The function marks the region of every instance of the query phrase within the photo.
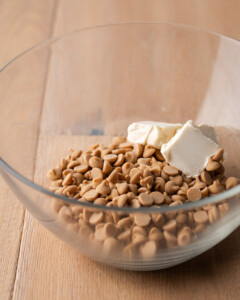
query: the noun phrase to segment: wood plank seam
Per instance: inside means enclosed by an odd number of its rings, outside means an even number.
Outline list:
[[[44,82],[44,86],[42,96],[42,98],[39,117],[39,124],[37,134],[37,138],[35,148],[34,162],[33,169],[33,179],[35,176],[37,149],[38,150],[40,132],[42,115],[44,101],[47,83],[48,81],[49,65],[51,57],[51,52],[47,60],[46,74],[46,78]],[[25,228],[25,224],[26,210],[24,210],[22,219],[21,228],[22,228],[21,233],[19,240],[19,245],[17,251],[17,257],[15,265],[15,272],[11,288],[10,293],[9,299],[13,299],[13,296],[15,289],[16,278],[18,270],[18,265],[22,244],[22,240],[23,232]],[[54,31],[54,27],[60,0],[54,0],[53,8],[50,27],[49,30],[48,38],[52,37]]]

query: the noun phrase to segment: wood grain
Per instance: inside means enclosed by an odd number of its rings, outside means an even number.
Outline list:
[[[20,204],[15,203],[15,198],[1,181],[0,209],[0,299],[11,299],[13,294],[13,299],[124,299],[222,299],[236,299],[240,293],[239,278],[240,273],[239,256],[240,250],[239,229],[223,242],[198,258],[177,267],[157,272],[140,273],[119,271],[94,262],[71,249],[49,233],[35,220],[27,212],[23,228],[24,210]],[[107,23],[142,21],[171,22],[186,24],[196,26],[221,33],[240,40],[240,23],[239,18],[240,4],[239,0],[198,0],[194,1],[186,0],[181,1],[153,0],[149,1],[141,0],[122,1],[116,0],[105,0],[101,1],[87,0],[54,1],[6,0],[0,2],[0,26],[1,50],[0,62],[1,66],[17,54],[36,43],[53,35],[58,35],[84,27]],[[46,109],[51,99],[51,91],[47,89],[45,99],[41,129],[45,134],[56,133],[58,129],[56,124],[51,126],[51,132],[47,132],[47,120],[52,120]],[[33,137],[32,146],[25,154],[34,159],[38,136],[39,125],[30,129],[30,137]],[[26,171],[30,179],[34,174],[34,168],[32,163]],[[44,172],[48,165],[42,166],[38,160],[39,171]],[[12,146],[18,147],[17,140]],[[24,234],[21,241],[22,226]],[[20,255],[18,261],[19,247],[21,247]],[[7,136],[0,136],[7,141]],[[23,110],[19,110],[20,117]]]
[[[19,91],[21,86],[27,78],[17,78],[17,74],[12,74],[12,80],[10,80],[2,72],[1,77],[1,87],[0,89],[1,101],[0,105],[1,111],[0,125],[1,127],[1,154],[3,158],[9,157],[9,163],[20,162],[31,158],[32,162],[24,166],[23,171],[27,177],[32,178],[34,171],[34,165],[33,161],[35,155],[37,138],[36,134],[38,127],[38,115],[32,125],[34,126],[29,126],[25,123],[17,128],[11,127],[7,119],[14,114],[16,123],[28,118],[38,110],[38,105],[42,105],[40,100],[36,107],[36,102],[32,101],[28,98],[24,98],[24,93]],[[31,1],[0,1],[0,29],[1,49],[0,64],[1,66],[20,52],[49,36],[53,9],[53,1],[44,1],[32,3]],[[2,180],[0,182],[0,283],[0,299],[11,299],[15,280],[20,245],[25,211],[21,204],[16,199]],[[25,147],[23,153],[25,153],[20,159],[15,152],[18,147]],[[19,145],[19,139],[24,139],[26,132],[30,138]],[[19,89],[14,91],[11,87],[14,83],[18,82]],[[34,85],[34,79],[32,79],[32,88]],[[2,101],[8,97],[8,101]],[[17,100],[18,98],[19,102],[13,102]],[[23,106],[20,108],[20,102]],[[28,67],[25,66],[27,72]],[[21,109],[24,108],[24,113]]]

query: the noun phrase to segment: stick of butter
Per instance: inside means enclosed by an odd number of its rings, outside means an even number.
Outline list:
[[[217,136],[213,128],[206,125],[202,125],[199,127],[193,124],[192,121],[188,121],[176,134],[169,142],[164,144],[161,149],[162,154],[168,163],[182,171],[186,176],[190,177],[194,177],[200,175],[205,168],[208,162],[208,158],[217,153],[221,147],[218,141]]]
[[[132,123],[128,128],[128,140],[132,143],[139,143],[144,145],[148,144],[160,149],[166,161],[171,165],[177,168],[189,177],[194,177],[199,175],[203,171],[207,164],[208,158],[215,154],[221,147],[216,133],[214,128],[205,124],[196,125],[190,120],[183,124],[179,124],[145,121]]]
[[[136,122],[129,125],[128,130],[128,138],[127,136],[128,141],[132,143],[147,144],[154,146],[156,148],[160,149],[163,144],[168,142],[176,133],[178,129],[179,129],[183,126],[182,124],[178,124],[158,122],[147,121],[144,121],[140,122]]]

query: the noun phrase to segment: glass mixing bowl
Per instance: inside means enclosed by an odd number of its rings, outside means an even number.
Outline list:
[[[240,222],[240,185],[220,194],[195,202],[173,207],[166,206],[141,209],[98,206],[68,198],[50,191],[46,173],[67,154],[69,148],[84,149],[90,144],[99,143],[107,144],[113,136],[126,135],[127,126],[133,121],[148,120],[182,123],[189,119],[199,123],[203,122],[215,126],[226,154],[225,166],[227,175],[240,176],[240,84],[240,43],[232,39],[213,33],[182,25],[147,23],[128,23],[107,25],[84,29],[59,37],[48,40],[26,51],[8,63],[0,72],[0,104],[1,116],[0,121],[1,153],[0,168],[3,177],[15,194],[36,219],[57,236],[86,255],[104,263],[121,268],[136,270],[152,270],[173,266],[196,256],[210,248],[222,240],[238,227]],[[153,252],[151,244],[139,255],[134,247],[143,247],[147,238],[132,247],[122,249],[121,242],[113,245],[94,239],[91,226],[85,227],[73,220],[71,216],[60,216],[52,209],[58,205],[73,206],[78,215],[85,216],[86,222],[93,213],[103,213],[105,219],[113,218],[114,223],[125,217],[132,222],[140,213],[143,218],[147,216],[152,220],[161,218],[165,222],[180,214],[188,215],[188,222],[192,222],[191,215],[202,209],[208,212],[211,207],[218,211],[216,220],[195,231],[189,244],[182,246],[176,246],[176,231],[172,232],[167,243],[159,243]],[[164,226],[160,221],[159,230]]]

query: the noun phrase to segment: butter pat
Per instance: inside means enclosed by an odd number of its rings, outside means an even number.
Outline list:
[[[156,148],[160,149],[163,144],[168,142],[176,133],[178,129],[179,129],[184,125],[180,124],[169,123],[157,122],[147,121],[144,121],[140,122],[136,122],[129,125],[128,130],[128,134],[127,138],[129,142],[134,143],[146,144],[154,146]]]
[[[213,128],[206,125],[196,126],[190,121],[189,121],[180,129],[170,141],[162,146],[161,151],[166,161],[171,165],[177,168],[184,173],[187,177],[194,177],[200,175],[205,168],[207,164],[208,158],[217,153],[220,148],[221,148],[218,142],[216,134]]]
[[[214,141],[215,143],[220,145],[220,143],[218,139],[218,137],[214,128],[210,126],[205,124],[195,125],[192,120],[190,120],[185,123],[188,124],[189,124],[200,130],[202,133],[204,135]]]

